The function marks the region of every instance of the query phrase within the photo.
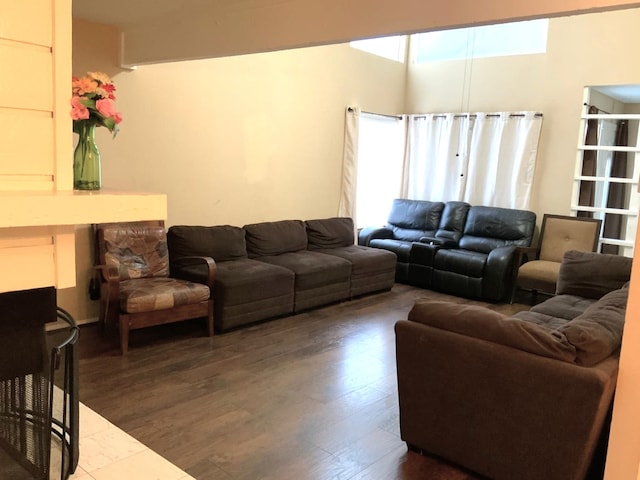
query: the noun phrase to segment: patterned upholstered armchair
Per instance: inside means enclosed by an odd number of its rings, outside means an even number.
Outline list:
[[[181,262],[204,262],[208,268],[207,284],[169,277],[169,256],[164,225],[162,221],[100,224],[94,226],[96,238],[96,271],[100,280],[100,321],[103,327],[107,324],[118,324],[122,355],[127,353],[130,330],[206,316],[209,336],[213,335],[213,301],[209,298],[215,277],[215,262],[210,257],[192,257],[181,259]]]

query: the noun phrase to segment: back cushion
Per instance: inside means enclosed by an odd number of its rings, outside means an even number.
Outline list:
[[[542,241],[540,249],[540,260],[558,262],[562,262],[564,253],[569,250],[575,250],[589,252],[594,251],[594,244],[599,234],[599,224],[593,221],[576,218],[565,219],[561,217],[547,216],[544,222],[544,232],[541,233],[542,237]]]
[[[248,255],[253,258],[261,256],[276,255],[284,253],[306,250],[307,246],[307,236],[305,224],[299,220],[285,220],[274,222],[268,222],[246,225],[243,227],[246,233],[246,242]]]
[[[444,208],[436,236],[453,240],[457,242],[460,238],[463,231],[470,206],[467,202],[450,201],[445,203]]]
[[[334,248],[350,246],[355,244],[354,227],[352,219],[345,217],[309,220],[305,222],[307,231],[308,243],[308,249]]]
[[[219,262],[247,258],[245,239],[245,231],[240,227],[225,225],[223,226],[173,226],[169,228],[167,236],[171,257],[176,258],[188,256],[208,256]]]
[[[388,226],[393,230],[395,238],[400,240],[417,241],[424,236],[433,236],[439,225],[441,217],[444,207],[444,203],[427,201],[402,199],[394,199],[388,221]]]
[[[530,246],[535,226],[536,217],[535,213],[530,211],[495,207],[477,206],[472,206],[469,210],[463,236],[460,241],[461,248],[488,253],[493,249],[502,246],[514,245],[519,246]]]
[[[611,291],[621,288],[630,279],[632,258],[615,255],[571,250],[565,253],[560,268],[556,289],[556,295],[566,294],[589,298],[599,298]]]
[[[109,267],[117,268],[121,280],[127,280],[136,278],[165,277],[169,276],[169,257],[165,229],[160,226],[128,226],[120,225],[98,229],[100,263]]]

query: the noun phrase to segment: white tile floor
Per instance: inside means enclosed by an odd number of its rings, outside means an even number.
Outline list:
[[[80,417],[79,434],[79,463],[75,473],[70,478],[75,480],[194,480],[193,478],[111,423],[81,403],[79,413]]]

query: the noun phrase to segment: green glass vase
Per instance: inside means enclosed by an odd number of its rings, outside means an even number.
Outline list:
[[[80,135],[74,153],[73,177],[74,189],[94,191],[101,189],[101,160],[100,153],[95,141],[95,134],[96,124],[85,121],[80,121],[76,126],[76,131]]]

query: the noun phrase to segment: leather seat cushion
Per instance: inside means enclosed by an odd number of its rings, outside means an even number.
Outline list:
[[[460,249],[441,249],[436,252],[434,266],[435,270],[442,270],[467,276],[479,278],[483,276],[484,268],[488,255],[484,253]]]
[[[120,309],[127,313],[137,313],[168,309],[176,306],[199,303],[209,299],[210,291],[207,285],[171,278],[154,277],[142,279],[133,279],[120,282]]]

